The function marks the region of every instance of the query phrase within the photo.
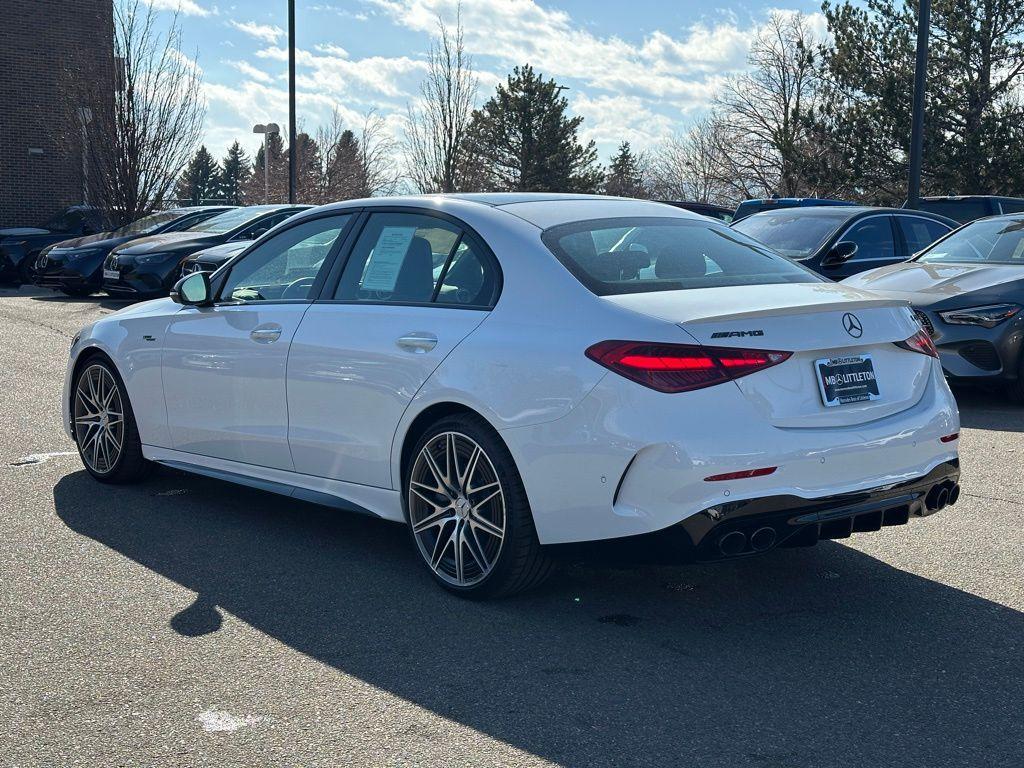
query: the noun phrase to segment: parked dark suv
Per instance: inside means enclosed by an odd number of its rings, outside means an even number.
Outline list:
[[[232,206],[204,206],[179,208],[153,213],[115,230],[59,242],[43,249],[36,261],[33,272],[33,281],[38,285],[60,291],[71,296],[86,296],[102,288],[102,263],[113,248],[146,236],[168,232],[184,231],[203,221],[233,208]]]
[[[840,280],[862,271],[904,261],[956,227],[956,222],[943,216],[917,211],[859,206],[796,208],[762,212],[732,223],[733,228],[764,243],[778,252],[834,280]]]
[[[975,195],[968,196],[933,196],[921,198],[918,209],[948,217],[962,223],[966,223],[989,216],[1024,212],[1024,198]]]
[[[704,216],[716,219],[725,223],[730,223],[734,218],[734,212],[732,209],[713,204],[693,201],[683,201],[659,200],[664,204],[694,212]]]
[[[260,205],[233,209],[198,224],[188,231],[148,236],[115,248],[103,262],[103,290],[115,297],[143,299],[166,296],[181,274],[181,267],[188,256],[202,249],[228,242],[256,239],[273,227],[296,213],[311,207],[307,205]]]
[[[37,256],[44,247],[71,237],[96,233],[108,228],[103,214],[96,208],[88,206],[72,206],[63,210],[38,227],[12,227],[0,228],[0,281],[21,284],[31,282],[32,269]]]

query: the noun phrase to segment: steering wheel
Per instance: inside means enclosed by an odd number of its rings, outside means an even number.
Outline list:
[[[315,280],[315,276],[306,276],[295,280],[288,284],[281,293],[281,299],[300,298],[306,298],[306,293]],[[303,289],[302,295],[291,295]]]

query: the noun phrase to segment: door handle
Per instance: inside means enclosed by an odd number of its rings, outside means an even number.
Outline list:
[[[259,343],[271,343],[275,341],[281,336],[282,330],[281,326],[275,324],[271,325],[260,326],[254,329],[250,333],[250,338]]]
[[[422,332],[411,332],[402,336],[396,340],[396,344],[401,348],[406,351],[419,354],[425,353],[433,349],[438,344],[438,339],[434,334]]]

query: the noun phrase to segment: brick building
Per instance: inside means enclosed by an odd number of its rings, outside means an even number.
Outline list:
[[[82,202],[83,176],[81,142],[76,140],[75,107],[86,106],[95,111],[109,108],[109,104],[79,104],[75,102],[97,99],[83,94],[114,94],[113,40],[113,0],[2,0],[3,11],[0,26],[0,226],[36,225],[65,206]]]

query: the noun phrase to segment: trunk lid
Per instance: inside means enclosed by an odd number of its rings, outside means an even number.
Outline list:
[[[831,282],[727,287],[605,297],[617,305],[679,325],[689,336],[706,346],[760,349],[791,352],[792,356],[783,363],[735,380],[735,386],[771,424],[784,428],[808,428],[854,426],[885,417],[913,407],[925,393],[931,371],[931,357],[897,347],[893,342],[906,340],[920,329],[906,301],[876,296]],[[851,357],[869,356],[880,396],[876,399],[831,406],[824,405],[816,361]]]

